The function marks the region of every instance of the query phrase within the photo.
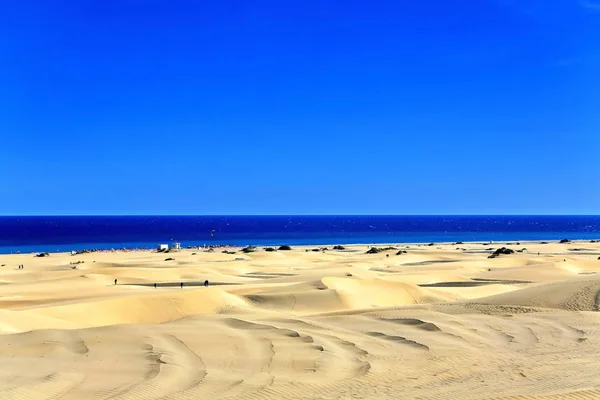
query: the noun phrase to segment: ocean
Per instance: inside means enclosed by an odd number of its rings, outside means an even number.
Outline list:
[[[513,241],[575,239],[600,239],[600,216],[28,216],[0,217],[0,253],[50,252],[89,249],[152,248],[161,243],[181,242],[182,247],[201,245],[302,245],[400,243],[475,241]]]

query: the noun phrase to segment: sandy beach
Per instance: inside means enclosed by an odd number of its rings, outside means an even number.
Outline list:
[[[562,243],[394,245],[394,249],[366,255],[369,246],[345,246],[345,250],[312,250],[316,247],[293,247],[291,251],[266,252],[261,246],[252,253],[186,250],[164,254],[151,251],[77,254],[55,253],[39,258],[31,254],[0,255],[0,350],[4,365],[0,370],[0,399],[351,399],[600,399],[600,262],[600,243],[587,242]],[[505,246],[516,252],[489,258],[493,250]]]

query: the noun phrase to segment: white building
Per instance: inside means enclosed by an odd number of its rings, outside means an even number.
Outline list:
[[[157,250],[160,251],[165,251],[169,249],[169,245],[167,244],[158,244],[157,246]]]
[[[181,248],[181,243],[177,242],[174,242],[173,244],[173,248],[177,250],[180,250]]]

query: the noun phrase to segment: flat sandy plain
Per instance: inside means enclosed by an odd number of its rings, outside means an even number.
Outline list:
[[[527,251],[489,259],[490,250],[507,244],[396,245],[397,250],[365,255],[368,246],[349,246],[343,251],[314,251],[306,247],[295,247],[290,251],[225,254],[192,249],[162,255],[157,252],[58,254],[38,259],[32,255],[0,255],[0,399],[470,399],[600,399],[600,243],[580,242],[563,244],[515,243],[506,247]],[[200,284],[207,278],[212,284],[207,288]]]

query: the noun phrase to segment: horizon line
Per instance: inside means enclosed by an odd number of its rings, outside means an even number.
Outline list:
[[[476,214],[25,214],[19,215],[15,214],[7,215],[0,215],[0,218],[27,217],[459,217],[495,216],[498,217],[515,217],[524,216],[528,217],[532,216],[537,217],[600,217],[600,214],[525,214],[521,213],[513,214],[485,214],[480,213]]]

